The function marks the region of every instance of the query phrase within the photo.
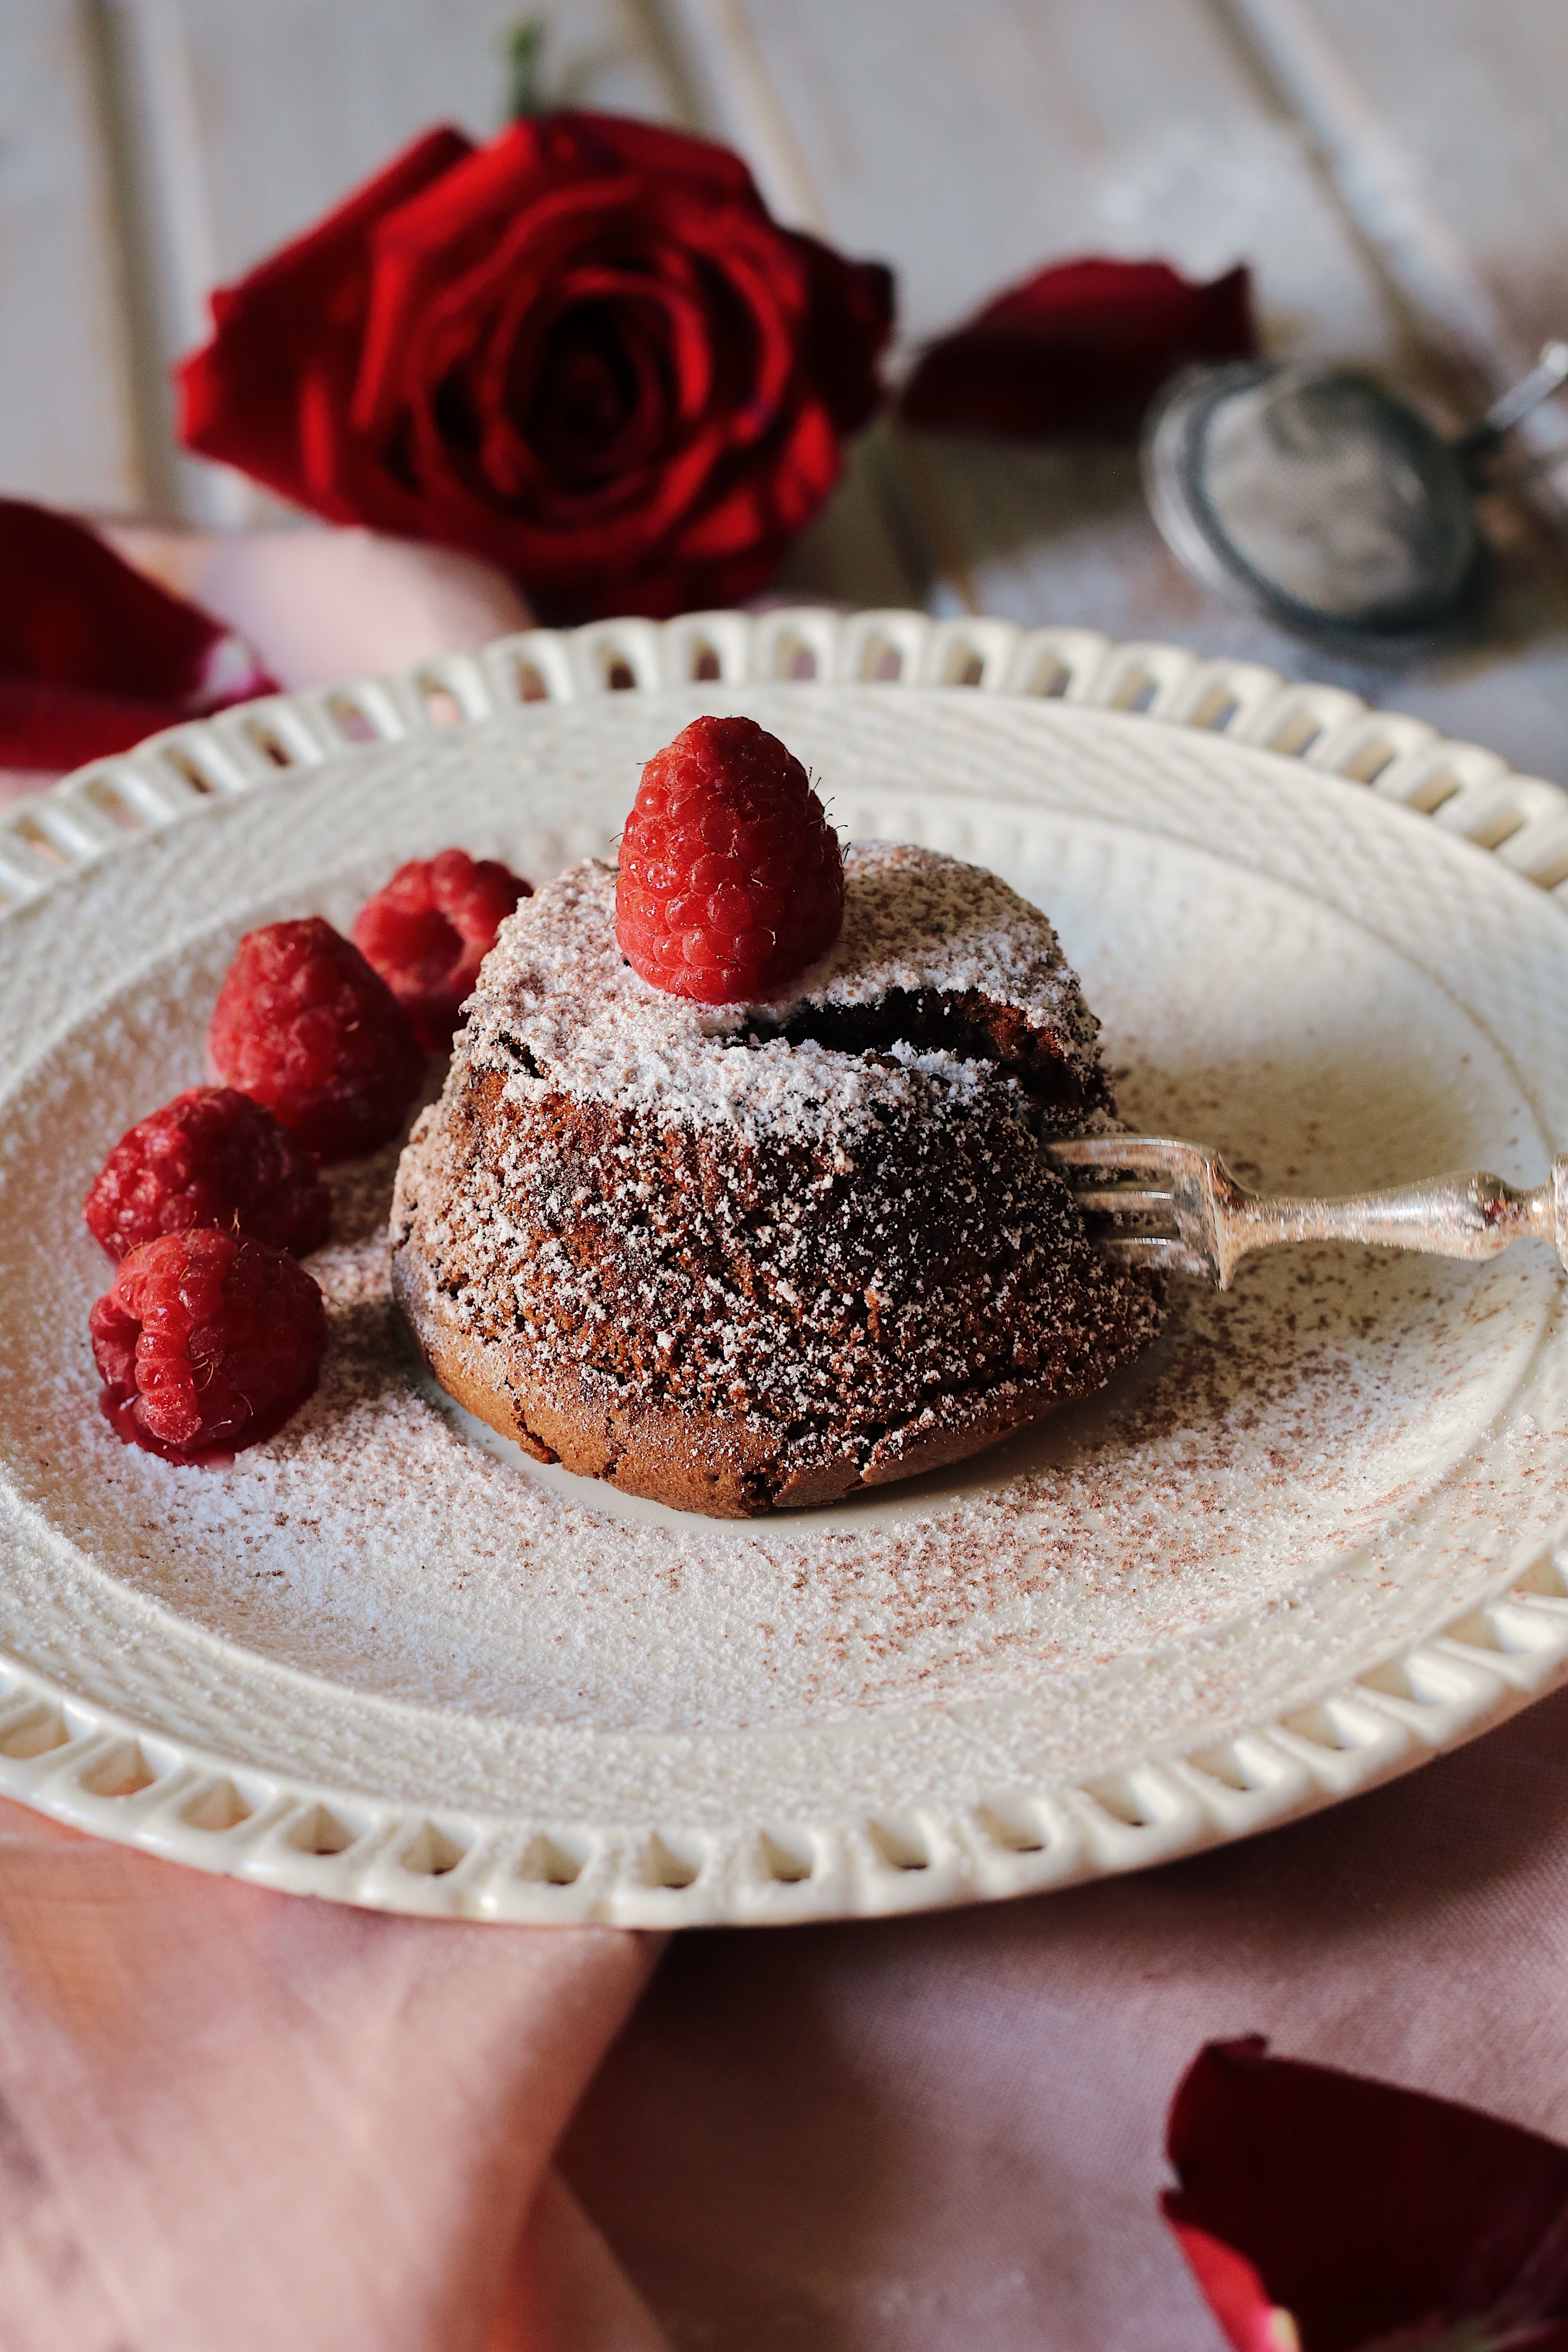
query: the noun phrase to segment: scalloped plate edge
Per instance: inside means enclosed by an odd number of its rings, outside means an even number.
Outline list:
[[[429,1812],[269,1774],[147,1728],[8,1660],[0,1662],[0,1790],[76,1827],[178,1861],[288,1891],[405,1912],[510,1922],[666,1927],[877,1916],[1018,1895],[1145,1866],[1305,1815],[1468,1740],[1568,1679],[1568,1552],[1552,1546],[1510,1577],[1510,1589],[1394,1660],[1285,1719],[1259,1724],[1198,1755],[1151,1759],[1089,1786],[991,1791],[970,1805],[820,1826],[763,1825],[725,1835],[633,1823],[622,1830]],[[1090,631],[804,606],[527,632],[384,676],[258,701],[160,733],[128,755],[95,761],[0,817],[0,919],[120,845],[292,772],[373,745],[480,723],[510,709],[696,682],[858,681],[890,689],[943,688],[1050,699],[1226,737],[1363,785],[1474,844],[1568,906],[1568,793],[1415,719],[1373,709],[1354,695],[1157,643],[1116,644]]]

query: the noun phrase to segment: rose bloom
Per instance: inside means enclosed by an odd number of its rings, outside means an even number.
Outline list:
[[[821,506],[839,477],[839,437],[866,422],[881,399],[876,362],[891,330],[892,279],[880,265],[858,265],[773,221],[741,159],[721,146],[632,120],[564,111],[519,122],[479,150],[455,129],[430,131],[308,233],[213,299],[214,339],[178,370],[181,438],[326,518],[468,550],[513,572],[550,617],[572,620],[623,610],[656,615],[751,594],[769,580],[790,540]]]

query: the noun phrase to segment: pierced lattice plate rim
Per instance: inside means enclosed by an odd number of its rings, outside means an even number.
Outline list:
[[[18,1660],[0,1661],[0,1789],[70,1822],[194,1864],[289,1889],[394,1908],[511,1920],[605,1919],[647,1926],[865,1915],[1010,1895],[1142,1865],[1251,1832],[1373,1784],[1494,1724],[1568,1676],[1568,1557],[1555,1542],[1511,1570],[1505,1591],[1286,1717],[1247,1727],[1202,1754],[1135,1761],[1091,1783],[973,1793],[964,1802],[850,1822],[745,1822],[723,1838],[668,1822],[523,1821],[369,1798],[353,1785],[272,1774],[159,1727],[155,1713],[117,1709]],[[1568,903],[1568,794],[1415,719],[1378,712],[1339,689],[1288,684],[1264,668],[1068,630],[1023,631],[1006,623],[794,608],[757,616],[729,613],[527,634],[339,688],[275,698],[167,732],[126,757],[97,762],[0,820],[0,927],[45,905],[53,886],[134,843],[322,762],[475,726],[520,703],[554,704],[699,682],[860,681],[882,692],[940,688],[1048,701],[1257,747],[1430,818],[1544,891]]]

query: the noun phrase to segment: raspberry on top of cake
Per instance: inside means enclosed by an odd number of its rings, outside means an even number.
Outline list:
[[[991,873],[917,846],[853,844],[845,855],[845,919],[837,941],[780,995],[759,1003],[714,1004],[669,994],[638,976],[615,938],[616,873],[594,860],[563,874],[502,932],[482,973],[459,1049],[466,1063],[561,1087],[580,1100],[615,1102],[765,1140],[784,1131],[820,1136],[874,1100],[912,1104],[923,1083],[962,1092],[993,1081],[1002,1066],[1027,1091],[1055,1134],[1075,1130],[1110,1101],[1098,1054],[1099,1026],[1046,919]]]
[[[429,1365],[452,1396],[538,1456],[682,1507],[730,1517],[827,1501],[970,1454],[1104,1381],[1151,1342],[1162,1320],[1158,1284],[1102,1256],[1039,1140],[1113,1117],[1094,1022],[1047,919],[992,874],[922,848],[865,843],[845,853],[843,929],[817,962],[762,1003],[709,1003],[655,987],[626,962],[616,937],[616,875],[590,861],[550,882],[508,920],[481,971],[442,1100],[417,1123],[401,1166],[393,1217],[394,1287]]]
[[[738,1002],[771,994],[831,945],[843,922],[844,886],[839,842],[803,765],[780,740],[743,716],[697,719],[646,765],[622,839],[616,896],[616,936],[628,961],[644,978],[666,992],[710,1003]]]

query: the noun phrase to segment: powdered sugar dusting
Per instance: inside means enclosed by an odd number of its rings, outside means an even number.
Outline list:
[[[443,1712],[442,1773],[479,1717],[499,1727],[461,1801],[500,1801],[500,1751],[562,1759],[548,1802],[571,1812],[583,1752],[661,1818],[730,1820],[737,1800],[723,1759],[763,1727],[773,1801],[829,1809],[871,1800],[818,1770],[818,1733],[874,1717],[879,1801],[917,1801],[932,1785],[974,1787],[1144,1754],[1197,1724],[1237,1724],[1451,1617],[1562,1517],[1561,1399],[1531,1368],[1555,1360],[1559,1281],[1548,1253],[1529,1247],[1485,1269],[1390,1260],[1349,1248],[1260,1260],[1226,1297],[1185,1293],[1168,1334],[1117,1389],[970,1467],[827,1511],[738,1528],[689,1519],[486,1453],[432,1393],[401,1339],[388,1293],[384,1220],[392,1158],[342,1180],[360,1205],[319,1260],[333,1334],[321,1391],[281,1433],[222,1473],[174,1468],[120,1446],[98,1413],[84,1319],[107,1268],[73,1218],[108,1137],[201,1073],[201,1031],[224,964],[221,941],[99,1005],[6,1104],[0,1436],[12,1493],[103,1582],[325,1682],[300,1685],[300,1710],[342,1740],[341,1785],[363,1773],[344,1693],[374,1692]],[[1539,1176],[1544,1143],[1496,1036],[1397,950],[1298,891],[1161,843],[1075,821],[1042,825],[1026,886],[1048,897],[1108,1029],[1124,1112],[1141,1125],[1215,1139],[1253,1181],[1312,1190],[1398,1181],[1436,1167],[1489,1163],[1518,1181]],[[435,1750],[437,1717],[411,1711],[402,1729],[414,1773]],[[1000,1695],[1030,1714],[1016,1738],[984,1703]]]
[[[875,842],[850,845],[846,854],[846,913],[840,938],[819,962],[801,977],[790,1001],[776,1008],[782,1019],[798,1003],[828,1005],[872,1003],[891,992],[930,989],[954,994],[971,991],[1017,1008],[1035,1026],[1055,1033],[1065,1057],[1079,1076],[1087,1075],[1097,1055],[1100,1024],[1086,1004],[1048,918],[996,875],[921,846]]]
[[[289,1663],[399,1696],[548,1722],[668,1732],[834,1719],[843,1709],[943,1704],[1030,1691],[1043,1674],[1068,1697],[1066,1677],[1270,1601],[1283,1607],[1316,1559],[1370,1546],[1394,1564],[1399,1514],[1418,1500],[1432,1466],[1419,1431],[1433,1392],[1465,1393],[1476,1332],[1528,1271],[1432,1270],[1410,1260],[1352,1270],[1332,1251],[1256,1267],[1230,1300],[1186,1291],[1176,1325],[1130,1385],[1014,1444],[969,1486],[927,1479],[900,1501],[736,1527],[664,1513],[630,1527],[598,1507],[605,1491],[575,1481],[570,1493],[471,1440],[419,1375],[389,1297],[384,1227],[311,1260],[329,1298],[332,1339],[321,1390],[285,1431],[220,1474],[174,1468],[119,1444],[92,1413],[90,1376],[69,1365],[50,1403],[82,1414],[72,1451],[91,1484],[56,1496],[78,1532],[111,1539],[122,1572],[179,1611]]]
[[[801,1506],[976,1445],[1102,1383],[1154,1338],[1161,1308],[1150,1276],[1112,1265],[1089,1241],[1069,1188],[1038,1144],[1109,1106],[1093,1024],[1046,919],[984,872],[932,853],[869,844],[852,858],[846,939],[794,997],[763,1006],[710,1009],[649,988],[622,959],[613,939],[614,879],[602,866],[574,867],[514,919],[489,961],[440,1105],[420,1126],[403,1161],[394,1214],[396,1293],[440,1376],[506,1431],[586,1472],[726,1516]]]
[[[749,1135],[818,1136],[881,1101],[908,1107],[915,1098],[910,1074],[937,1078],[961,1095],[984,1082],[973,1063],[951,1052],[900,1049],[890,1064],[825,1053],[809,1039],[793,1048],[774,1035],[804,1009],[874,1005],[893,991],[973,992],[1016,1009],[1037,1029],[1049,1034],[1074,1076],[1087,1079],[1096,1066],[1098,1030],[1047,918],[990,873],[921,848],[868,842],[846,852],[846,919],[837,943],[787,993],[763,1005],[707,1006],[656,990],[626,962],[614,939],[615,872],[595,860],[574,867],[542,889],[504,924],[471,1001],[458,1056],[470,1067],[496,1069],[520,1099],[549,1087],[696,1124],[718,1124]],[[527,1061],[520,1061],[518,1036],[525,1030]]]

